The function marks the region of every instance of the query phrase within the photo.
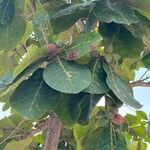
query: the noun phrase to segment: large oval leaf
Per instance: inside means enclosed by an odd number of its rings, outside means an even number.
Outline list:
[[[22,82],[17,88],[10,98],[10,103],[13,108],[17,110],[20,114],[26,118],[31,120],[35,120],[40,118],[48,112],[52,111],[58,104],[60,100],[60,97],[58,92],[52,89],[46,84],[42,78],[42,73],[44,72],[40,69],[39,69],[27,80]]]
[[[104,0],[100,0],[96,2],[94,7],[89,16],[89,22],[93,24],[95,19],[95,21],[97,20],[108,23],[115,22],[115,23],[131,25],[129,24],[133,23],[137,23],[139,20],[134,11],[129,7],[123,3],[118,2],[116,1],[108,0],[102,1]]]
[[[2,25],[6,25],[12,21],[15,13],[15,7],[14,0],[0,0],[0,24]]]
[[[91,73],[89,69],[84,66],[78,64],[74,62],[70,62],[63,60],[61,60],[58,56],[56,61],[49,64],[45,69],[43,75],[45,81],[49,86],[58,91],[65,93],[72,93],[76,94],[83,90],[89,86],[91,82]]]
[[[106,83],[106,74],[103,68],[102,67],[101,63],[99,59],[99,58],[95,59],[93,60],[95,61],[91,60],[93,61],[89,63],[89,66],[92,73],[92,80],[90,86],[84,90],[84,92],[92,94],[101,94],[106,93],[110,90]]]
[[[57,108],[54,110],[63,124],[67,126],[72,126],[77,123],[77,121],[80,115],[81,110],[80,105],[80,103],[84,95],[82,94],[84,93],[79,93],[81,94],[70,94],[72,95],[68,94],[61,94],[61,101]]]
[[[21,40],[21,39],[24,34],[26,26],[26,23],[24,18],[20,16],[15,16],[14,19],[11,24],[10,23],[7,27],[5,26],[0,26],[0,49],[6,50],[13,49],[18,45]]]
[[[92,131],[94,130],[89,131],[85,137],[84,138],[82,144],[82,150],[127,150],[127,144],[123,135],[118,133],[114,130],[114,127],[108,126],[107,126],[103,128],[97,128],[99,129]]]
[[[100,26],[100,31],[105,42],[105,47],[112,43],[113,49],[113,53],[117,54],[123,58],[136,58],[140,57],[142,50],[143,52],[144,46],[142,39],[138,38],[136,38],[125,28],[120,25],[113,23],[108,24],[104,23]]]
[[[142,39],[138,38],[135,38],[129,31],[124,28],[121,28],[119,33],[118,34],[114,39],[112,43],[113,43],[113,53],[119,54],[122,58],[136,58],[140,57],[141,54],[144,48],[144,45]]]
[[[68,29],[73,25],[80,19],[84,18],[88,18],[87,17],[89,13],[89,12],[93,6],[93,2],[88,2],[86,3],[79,4],[73,5],[67,5],[56,11],[53,13],[51,10],[49,14],[50,14],[51,23],[53,28],[54,33],[57,34],[64,31]]]
[[[141,0],[143,1],[139,0],[125,0],[127,1],[121,0],[122,1],[133,7],[133,8],[137,10],[145,16],[149,18],[150,20],[150,1],[148,0]]]
[[[49,35],[50,37],[53,33],[52,26],[51,27],[49,16],[47,12],[45,11],[42,11],[38,12],[35,16],[33,20],[33,28],[35,35],[38,39],[38,41],[39,41],[41,45],[47,45],[49,42]]]
[[[95,94],[97,95],[88,94],[84,94],[84,96],[81,101],[80,103],[80,107],[81,111],[78,121],[79,124],[85,125],[89,123],[90,115],[90,114],[93,109],[103,96],[101,93],[101,95],[99,94],[100,95]]]
[[[122,79],[119,75],[115,74],[112,69],[108,64],[105,64],[103,65],[105,70],[107,74],[107,78],[106,81],[109,87],[114,93],[118,99],[119,99],[124,103],[136,109],[138,109],[142,107],[142,106],[139,102],[134,99],[132,89],[126,81]]]

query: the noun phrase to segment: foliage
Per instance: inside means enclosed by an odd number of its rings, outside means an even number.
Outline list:
[[[39,125],[44,122],[51,113],[56,113],[63,125],[58,150],[125,150],[129,149],[142,150],[146,150],[148,141],[150,143],[150,123],[146,114],[141,110],[136,110],[136,115],[127,114],[124,118],[118,114],[118,109],[124,104],[135,109],[140,109],[142,106],[138,100],[135,100],[132,87],[130,83],[134,80],[136,70],[142,67],[150,69],[150,1],[146,0],[87,0],[72,0],[71,3],[66,0],[40,0],[36,1],[22,0],[0,0],[0,101],[4,103],[3,110],[11,109],[11,113],[10,117],[0,120],[0,149],[9,150],[10,148],[15,150],[20,149],[38,150],[43,149],[46,131],[41,132],[38,130],[37,134],[32,132],[33,128],[38,129]],[[105,107],[98,107],[96,106],[103,96],[105,99]]]

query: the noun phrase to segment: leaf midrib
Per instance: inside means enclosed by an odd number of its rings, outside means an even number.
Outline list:
[[[70,77],[71,76],[69,72],[66,70],[61,61],[59,57],[57,57],[58,62],[64,73],[67,77],[67,78],[71,85],[73,89],[74,91],[75,89],[75,87]],[[69,77],[69,75],[70,75],[70,76]]]

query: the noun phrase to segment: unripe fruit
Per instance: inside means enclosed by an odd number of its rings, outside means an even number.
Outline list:
[[[47,47],[49,52],[52,53],[57,53],[59,48],[56,44],[52,43],[50,44],[48,44]]]
[[[114,118],[113,117],[112,122],[116,125],[122,125],[124,121],[124,119],[120,114],[116,114]]]

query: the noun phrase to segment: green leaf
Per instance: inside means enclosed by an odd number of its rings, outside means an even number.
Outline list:
[[[48,49],[44,47],[40,48],[36,46],[33,45],[31,46],[27,49],[27,52],[24,58],[20,63],[14,70],[14,78],[15,78],[30,65],[36,61],[44,57],[48,56],[49,52],[48,54]]]
[[[147,150],[147,144],[140,141],[132,141],[134,142],[130,142],[127,147],[128,147],[128,150]]]
[[[92,81],[89,87],[84,90],[84,92],[92,94],[101,94],[106,93],[110,90],[106,83],[106,74],[103,69],[101,63],[100,65],[100,61],[98,57],[96,60],[95,59],[93,65],[92,63],[90,67],[92,72]]]
[[[76,23],[79,19],[86,18],[87,18],[89,12],[93,6],[93,2],[89,2],[87,3],[72,5],[67,6],[54,12],[49,12],[52,26],[53,28],[54,33],[57,34],[66,30]]]
[[[102,94],[100,95],[96,94],[98,95],[84,94],[84,96],[80,102],[80,108],[81,110],[80,115],[78,119],[78,123],[82,125],[87,125],[89,122],[90,118],[90,114],[93,109],[103,96]]]
[[[143,24],[142,26],[141,22],[138,23],[129,25],[128,27],[128,25],[124,25],[126,29],[130,31],[133,35],[135,38],[142,38],[143,34],[144,30],[143,32],[144,28],[143,30]]]
[[[144,30],[143,37],[143,42],[148,46],[146,47],[150,48],[150,42],[149,44],[150,38],[150,20],[147,19],[145,23],[143,19],[142,22],[143,24],[142,29]]]
[[[92,108],[91,106],[92,102],[92,99],[90,95],[85,95],[80,104],[81,113],[80,114],[78,121],[79,124],[83,125],[87,125],[89,122],[90,116],[90,112]]]
[[[77,123],[77,121],[80,115],[81,110],[80,107],[80,103],[84,95],[82,92],[81,94],[75,95],[70,95],[62,94],[61,97],[61,101],[60,103],[54,111],[55,111],[61,121],[62,122],[67,126],[72,126]]]
[[[130,126],[139,124],[138,119],[137,121],[137,116],[131,114],[127,114],[125,117],[125,118]]]
[[[109,23],[113,22],[121,24],[125,24],[130,25],[132,23],[137,23],[139,20],[135,13],[136,12],[129,7],[123,3],[122,3],[118,1],[107,0],[103,1],[104,0],[100,0],[95,2],[95,5],[89,16],[89,22],[95,23],[93,22],[97,20],[104,22]]]
[[[13,84],[19,80],[24,79],[24,80],[32,75],[33,73],[34,72],[39,68],[41,67],[43,63],[47,60],[47,57],[43,58],[40,58],[32,63],[28,66],[27,65],[27,69],[26,67],[22,72],[21,71],[19,75],[15,77],[12,84]]]
[[[13,79],[13,72],[11,70],[5,75],[0,76],[0,90],[4,89],[5,87],[11,83],[12,83]]]
[[[105,40],[106,40],[106,44],[110,44],[109,45],[111,44],[107,42],[108,41],[110,41],[112,43],[113,40],[117,35],[120,31],[120,25],[117,24],[113,22],[111,23],[107,24],[109,23],[102,23],[99,28],[100,33],[102,36],[105,42]]]
[[[43,45],[47,45],[49,42],[49,37],[52,36],[53,32],[52,25],[51,27],[49,16],[47,12],[48,11],[41,10],[43,11],[39,11],[34,17],[33,22],[33,30],[35,34],[35,35],[42,46]]]
[[[12,93],[20,83],[28,78],[39,68],[40,68],[40,66],[47,60],[47,56],[46,58],[40,58],[32,63],[28,66],[23,71],[21,70],[22,72],[16,76],[15,77],[11,76],[13,77],[12,81],[5,85],[7,86],[5,86],[6,88],[0,92],[0,98],[4,99],[4,97],[6,97]],[[23,68],[20,68],[21,66],[18,68],[23,69]],[[8,100],[8,98],[5,99]]]
[[[113,48],[113,53],[117,54],[123,58],[136,58],[140,57],[141,54],[144,48],[144,45],[142,39],[138,38],[135,38],[132,34],[132,33],[122,26],[114,23],[109,23],[111,24],[102,24],[100,27],[100,33],[101,33],[103,38],[104,38],[105,43],[105,47],[108,47],[108,45],[112,44]]]
[[[85,137],[82,144],[83,148],[83,150],[115,150],[113,149],[122,150],[127,150],[127,146],[124,136],[114,131],[112,127],[107,127],[109,126],[101,128],[100,128],[96,130],[92,131],[92,130],[88,132],[88,133]]]
[[[113,53],[119,54],[122,58],[136,58],[140,57],[141,54],[144,48],[144,46],[143,42],[140,38],[136,38],[128,31],[124,28],[121,28],[119,33],[117,35],[113,41]]]
[[[21,41],[22,44],[26,43],[33,31],[32,26],[32,21],[28,21],[27,23],[26,21],[26,28],[25,33],[22,38]]]
[[[143,61],[144,66],[149,69],[150,69],[150,54],[148,54],[144,56],[142,61]]]
[[[43,75],[43,77],[45,81],[48,85],[54,89],[63,93],[71,93],[76,94],[80,92],[89,86],[91,82],[91,74],[89,70],[89,69],[84,66],[82,66],[74,62],[68,62],[64,60],[61,60],[58,56],[56,61],[49,64],[45,69]]]
[[[9,149],[13,150],[17,150],[17,149],[21,150],[25,150],[28,145],[32,142],[32,138],[27,138],[27,139],[19,141],[20,142],[14,141],[12,141],[8,143],[4,149],[5,150],[11,150]]]
[[[3,136],[3,131],[4,130],[0,129],[0,138],[4,137]]]
[[[13,65],[10,55],[9,57],[9,53],[6,51],[0,51],[0,77],[1,75],[5,75],[11,70],[13,70]]]
[[[150,123],[148,123],[146,129],[146,135],[149,139],[150,137]]]
[[[92,51],[92,47],[97,47],[97,46],[102,40],[102,38],[99,33],[95,32],[89,32],[91,33],[84,34],[78,37],[73,43],[73,44],[70,45],[63,54],[64,55],[63,57],[68,60],[72,60],[72,59],[74,60],[80,58],[85,55],[91,52]],[[70,57],[71,53],[74,53],[75,57],[71,58],[73,57]]]
[[[137,10],[142,14],[150,19],[150,8],[149,10],[150,6],[150,1],[148,0],[141,0],[143,1],[139,0],[127,0],[126,3],[130,6],[131,6],[135,9]],[[123,2],[125,1],[123,0],[122,0]]]
[[[121,77],[114,73],[112,69],[108,64],[104,64],[103,67],[104,65],[104,70],[105,70],[107,74],[107,78],[106,81],[110,89],[111,89],[118,99],[119,99],[124,103],[136,109],[138,109],[142,107],[142,106],[139,102],[134,99],[132,89],[129,85],[130,84],[121,78]]]
[[[1,119],[0,122],[0,129],[4,130],[5,129],[15,129],[16,127],[16,126],[12,120],[9,119],[11,118],[3,118],[5,119]]]
[[[122,106],[123,104],[122,100],[121,102],[120,99],[118,99],[114,93],[112,93],[114,92],[110,90],[108,93],[112,100],[114,105],[116,105],[118,108]]]
[[[126,27],[134,36],[138,38],[142,38],[143,40],[143,42],[146,46],[147,47],[149,48],[150,46],[150,42],[149,44],[150,38],[150,21],[149,19],[145,17],[140,14],[138,14],[140,21],[139,23],[135,24],[131,24],[130,26],[126,26]]]
[[[147,120],[148,120],[147,114],[143,111],[136,111],[136,114],[140,116],[142,119]]]
[[[48,0],[39,0],[39,1],[41,4],[48,3]]]
[[[133,126],[132,130],[136,133],[138,137],[145,138],[146,138],[146,127],[139,125],[140,126],[136,126],[135,129]]]
[[[14,0],[0,0],[0,24],[3,25],[7,25],[12,22],[13,18],[15,14],[15,7]]]
[[[115,72],[119,75],[124,79],[128,81],[133,81],[135,78],[135,70],[130,68],[134,65],[133,64],[138,60],[136,59],[130,58],[127,58],[123,59],[123,61],[121,65],[119,65],[115,68]]]
[[[24,34],[26,26],[26,23],[24,18],[20,16],[15,16],[11,24],[10,23],[7,27],[5,26],[0,26],[0,49],[6,50],[13,49],[18,45],[21,40],[21,39]]]
[[[128,150],[134,150],[132,149],[137,150],[138,142],[139,141],[133,141],[135,142],[130,142],[128,145]]]
[[[58,10],[65,5],[67,5],[66,1],[62,0],[39,0],[41,4],[42,4],[44,9],[48,11],[51,10]]]
[[[75,136],[76,141],[80,140],[83,136],[84,137],[90,128],[90,125],[82,126],[78,124],[76,124],[73,128],[74,138]]]
[[[81,142],[83,137],[86,135],[90,128],[90,125],[82,126],[78,124],[76,124],[76,126],[75,124],[73,128],[73,132],[77,145],[77,150],[82,150]]]
[[[26,3],[27,3],[26,0],[21,0],[23,1],[17,0],[15,0],[15,5],[16,13],[22,15],[23,15]]]
[[[16,89],[15,91],[10,98],[10,102],[11,106],[15,109],[24,117],[30,120],[36,120],[42,117],[48,112],[52,111],[58,104],[60,100],[60,98],[59,93],[50,88],[44,81],[42,78],[42,75],[43,71],[39,69],[27,80],[22,82]]]

